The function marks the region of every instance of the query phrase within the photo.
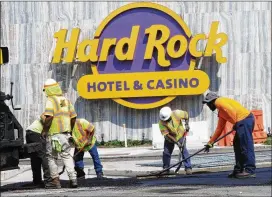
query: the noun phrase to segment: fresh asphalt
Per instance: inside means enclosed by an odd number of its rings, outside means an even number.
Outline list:
[[[1,196],[81,196],[182,196],[258,196],[271,196],[272,173],[271,168],[261,168],[256,170],[256,178],[242,179],[231,179],[226,177],[230,171],[222,172],[193,174],[189,176],[183,175],[171,178],[150,178],[146,179],[126,178],[107,178],[104,180],[97,180],[94,178],[88,178],[84,181],[79,181],[79,187],[75,189],[68,188],[68,181],[62,181],[62,189],[57,190],[33,189],[29,189],[22,187],[22,183],[18,183],[6,185],[1,188]]]

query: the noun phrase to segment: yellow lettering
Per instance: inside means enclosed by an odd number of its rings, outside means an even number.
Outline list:
[[[184,36],[180,35],[175,35],[177,36],[172,37],[169,41],[167,45],[167,51],[170,57],[174,58],[178,58],[180,57],[186,52],[188,43],[187,40]],[[178,40],[180,42],[180,46],[178,50],[176,52],[175,47],[175,45]]]
[[[220,63],[224,63],[227,62],[227,58],[222,56],[222,51],[221,47],[226,44],[226,43],[228,39],[227,35],[224,33],[219,33],[217,34],[218,27],[219,23],[218,21],[212,23],[211,27],[207,44],[207,47],[205,52],[205,56],[211,56],[213,51],[214,50],[216,54],[216,61]],[[217,43],[216,44],[217,39],[219,39],[221,40]]]
[[[154,46],[157,49],[158,53],[158,55],[157,60],[159,65],[163,67],[167,67],[170,66],[170,61],[165,59],[165,50],[163,44],[164,43],[167,41],[170,35],[170,31],[166,26],[162,25],[152,25],[150,28],[146,29],[145,34],[149,34],[147,45],[145,53],[144,59],[151,59],[154,50]],[[158,33],[159,30],[161,33],[162,34],[160,39],[158,40],[156,40]]]
[[[77,52],[78,60],[81,62],[85,62],[89,60],[92,62],[96,62],[98,60],[97,51],[98,46],[99,42],[98,38],[93,40],[85,40],[79,44],[78,50]],[[86,52],[86,47],[90,46],[90,51],[88,55],[86,55],[85,50]]]
[[[120,60],[133,60],[134,54],[136,48],[136,44],[139,32],[140,26],[134,26],[132,27],[132,31],[130,37],[131,38],[126,37],[119,40],[116,46],[115,53],[117,59]],[[126,43],[128,46],[127,52],[124,55],[123,50]]]
[[[73,31],[72,32],[70,37],[70,41],[66,42],[65,41],[67,34],[67,29],[62,29],[54,34],[54,38],[57,38],[57,42],[53,58],[52,63],[58,63],[61,61],[61,57],[63,49],[66,48],[67,48],[67,52],[66,57],[65,56],[62,60],[66,62],[73,62],[76,47],[78,40],[80,30],[79,28],[75,28],[71,30]]]
[[[103,43],[100,56],[99,61],[107,61],[108,54],[110,47],[115,45],[116,43],[116,38],[112,39],[114,38],[110,39],[105,39],[104,38]]]
[[[189,50],[191,54],[195,57],[201,57],[203,53],[204,52],[198,51],[197,50],[197,42],[200,40],[204,40],[206,39],[206,35],[204,34],[198,34],[194,36],[191,40],[189,46]]]

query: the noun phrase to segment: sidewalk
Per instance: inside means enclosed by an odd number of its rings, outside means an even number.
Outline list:
[[[98,148],[98,151],[101,159],[120,158],[132,158],[153,157],[161,157],[163,152],[163,149],[154,149],[150,146],[148,147],[143,147],[113,148]],[[210,153],[226,153],[233,152],[233,147],[223,147],[215,146],[214,148],[210,149]],[[268,150],[272,150],[272,147],[269,145],[255,144],[254,147],[255,147],[255,151]],[[191,154],[203,148],[204,148],[204,143],[203,146],[192,146],[188,145],[187,148],[190,153]],[[173,155],[177,155],[179,154],[179,150],[177,146],[175,146],[175,148],[173,152]],[[85,153],[83,158],[90,158],[90,154]]]

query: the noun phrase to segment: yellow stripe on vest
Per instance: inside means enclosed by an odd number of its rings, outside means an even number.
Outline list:
[[[82,126],[78,120],[77,123],[76,121],[77,127],[78,129],[81,134],[80,140],[79,138],[78,140],[82,143],[86,141],[86,134],[82,127]]]

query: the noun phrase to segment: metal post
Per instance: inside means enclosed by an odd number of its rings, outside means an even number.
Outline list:
[[[127,125],[123,124],[124,138],[125,143],[125,147],[127,147],[127,139],[126,130],[126,126]]]

